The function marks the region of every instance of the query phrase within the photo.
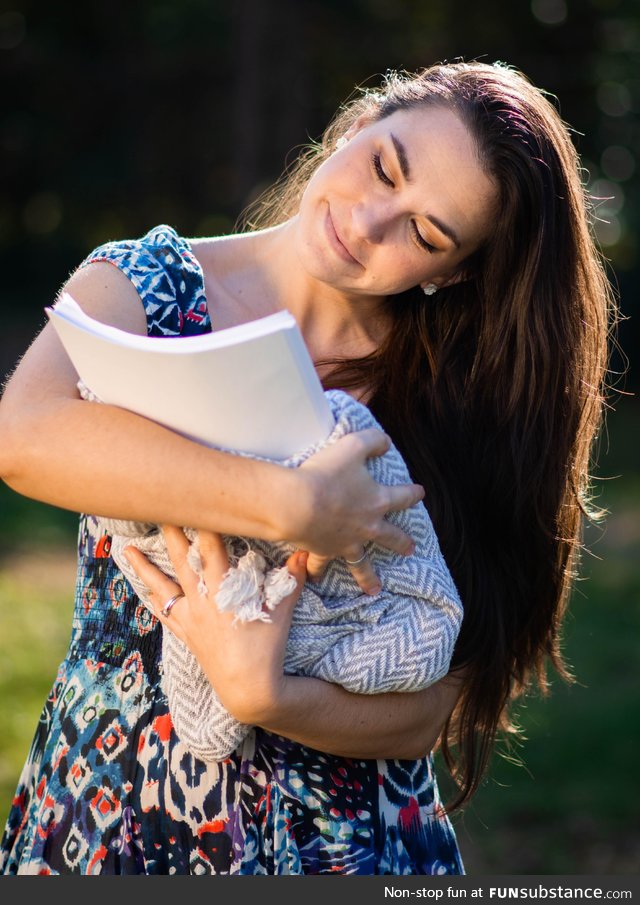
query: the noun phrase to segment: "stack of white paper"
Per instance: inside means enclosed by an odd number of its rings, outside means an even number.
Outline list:
[[[239,451],[278,460],[327,439],[333,427],[333,417],[297,323],[289,312],[283,311],[246,324],[213,333],[192,337],[152,337],[135,335],[101,323],[86,315],[68,293],[64,293],[54,307],[45,309],[84,385],[105,403],[119,406],[151,419],[187,437],[214,447]]]

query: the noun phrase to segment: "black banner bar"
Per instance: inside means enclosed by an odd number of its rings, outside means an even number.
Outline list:
[[[616,905],[620,903],[640,903],[640,876],[603,876],[568,875],[564,876],[496,875],[453,877],[442,876],[372,877],[321,876],[315,877],[72,877],[1,877],[0,892],[4,901],[18,901],[18,896],[65,896],[65,905],[77,902],[86,905],[114,905],[115,897],[143,896],[153,905],[183,905],[184,897],[189,905],[265,905],[272,902],[283,905],[391,905],[395,902],[452,904],[463,901],[467,904],[502,905],[513,902],[553,905],[569,900],[594,905]]]

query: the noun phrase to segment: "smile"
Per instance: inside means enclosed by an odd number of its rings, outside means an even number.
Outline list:
[[[329,205],[327,205],[327,211],[325,221],[325,230],[329,239],[330,243],[332,247],[341,259],[348,263],[354,263],[362,266],[358,260],[352,255],[339,236],[334,225]]]

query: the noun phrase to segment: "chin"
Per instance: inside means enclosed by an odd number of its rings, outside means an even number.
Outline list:
[[[333,284],[339,276],[337,263],[331,258],[329,250],[324,250],[317,239],[312,236],[308,239],[302,236],[297,244],[297,257],[303,271],[312,278],[324,283]]]

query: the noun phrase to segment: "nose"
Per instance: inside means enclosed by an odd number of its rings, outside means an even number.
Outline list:
[[[370,200],[355,205],[352,210],[352,224],[354,235],[371,244],[380,244],[388,234],[394,222],[394,213],[389,204]]]

